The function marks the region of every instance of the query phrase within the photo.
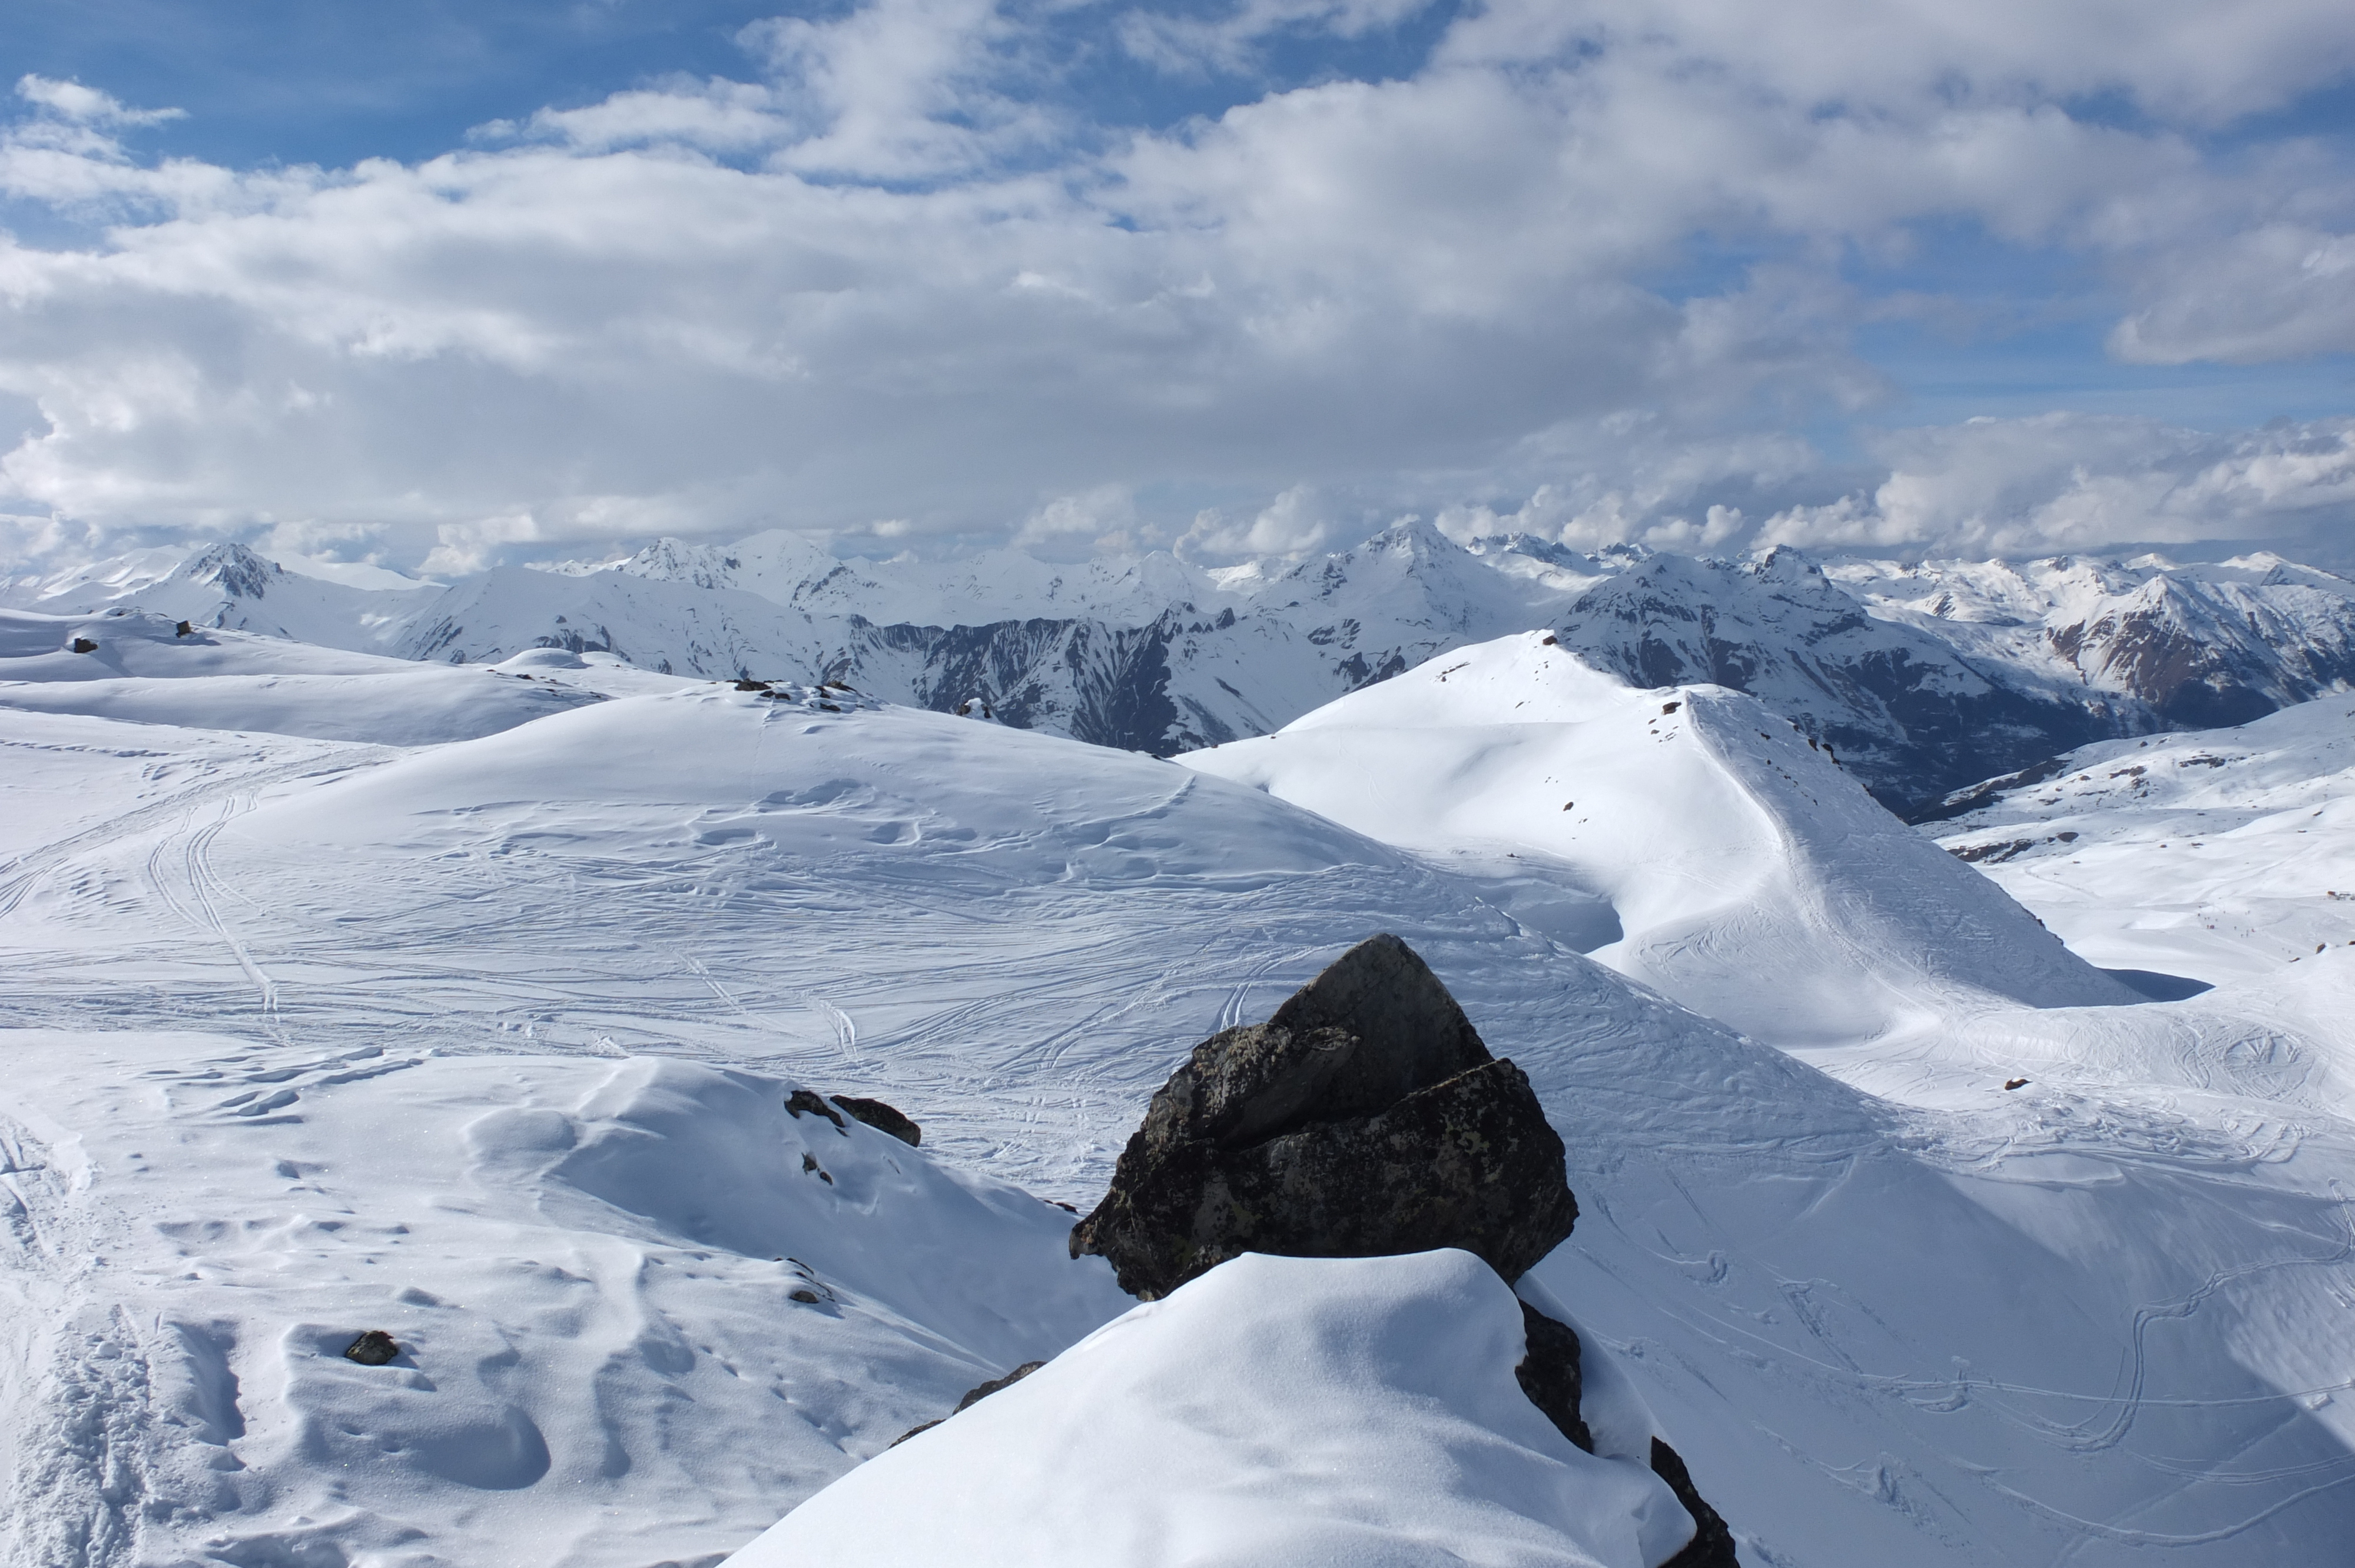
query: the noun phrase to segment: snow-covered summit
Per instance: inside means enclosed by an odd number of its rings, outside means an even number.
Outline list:
[[[1523,634],[1448,653],[1391,681],[1338,699],[1274,734],[1183,757],[1185,765],[1263,789],[1382,841],[1491,879],[1500,906],[1603,962],[1745,1033],[1786,1045],[1868,1037],[1918,1023],[1931,995],[1960,1007],[1970,994],[2040,1006],[2122,1003],[2137,998],[2083,962],[1983,879],[1939,853],[1882,809],[1823,749],[1751,696],[1707,684],[1637,688],[1594,668],[1549,634]]]

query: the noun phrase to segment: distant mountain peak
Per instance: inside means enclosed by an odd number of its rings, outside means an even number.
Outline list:
[[[217,586],[231,599],[260,599],[265,597],[272,580],[283,575],[283,568],[238,542],[222,542],[205,546],[191,556],[166,579]]]

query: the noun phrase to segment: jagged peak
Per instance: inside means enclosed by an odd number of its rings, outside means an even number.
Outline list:
[[[218,586],[232,599],[263,599],[272,577],[282,575],[284,569],[238,541],[222,541],[203,547],[188,556],[171,576],[182,581]]]

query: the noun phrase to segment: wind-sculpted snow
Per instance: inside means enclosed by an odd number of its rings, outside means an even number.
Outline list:
[[[787,1082],[685,1062],[517,1055],[442,1056],[365,1046],[323,1053],[214,1034],[34,1033],[5,1036],[11,1059],[35,1077],[7,1105],[16,1234],[0,1253],[24,1319],[12,1324],[14,1478],[1,1560],[27,1567],[130,1562],[536,1563],[711,1560],[762,1527],[775,1510],[1003,1364],[1057,1350],[1126,1305],[1107,1275],[1062,1257],[1067,1214],[1003,1184],[953,1172],[879,1131],[787,1112]],[[369,1328],[401,1346],[390,1366],[360,1367],[341,1352]]]
[[[1776,1044],[1866,1039],[1906,1027],[1940,1010],[2003,999],[2040,1007],[2139,1000],[2085,965],[1989,884],[1937,853],[1878,805],[1820,749],[1753,699],[1708,685],[1637,690],[1592,668],[1550,636],[1528,634],[1465,649],[1304,716],[1275,735],[1185,757],[1185,765],[1260,788],[1438,863],[1496,878],[1495,899],[1519,918],[1700,1012]]]
[[[1563,1139],[1582,1216],[1572,1240],[1532,1271],[1635,1389],[1757,1560],[1864,1568],[1918,1563],[2329,1562],[2355,1521],[2343,1301],[2355,1286],[2339,1187],[2351,1174],[2344,1122],[2254,1071],[2195,1093],[2142,1073],[2183,1027],[2165,1005],[1989,1015],[2118,1020],[2107,1067],[2060,1084],[1897,1107],[1629,984],[1489,901],[1493,888],[1255,790],[1140,756],[828,693],[669,683],[554,651],[510,666],[538,683],[625,694],[479,738],[417,750],[0,710],[10,810],[0,815],[0,1022],[7,1023],[5,1291],[8,1548],[25,1566],[178,1560],[635,1564],[714,1560],[984,1379],[1076,1340],[1118,1310],[1060,1250],[1071,1215],[1007,1190],[1092,1203],[1147,1097],[1196,1040],[1267,1012],[1348,945],[1386,928],[1427,958],[1494,1050],[1520,1065]],[[791,1087],[880,1097],[923,1124],[922,1149],[786,1110]],[[1650,733],[1667,696],[1635,709],[1627,780],[1717,732]],[[409,1360],[362,1369],[336,1353],[363,1328],[390,1330]],[[1796,789],[1837,807],[1803,742],[1770,736]],[[1922,909],[1964,895],[1925,879]]]
[[[1470,1253],[1444,1251],[1373,1260],[1243,1256],[1106,1326],[1028,1378],[846,1478],[730,1561],[733,1568],[914,1568],[954,1562],[979,1568],[1088,1568],[1144,1562],[1380,1564],[1382,1568],[1592,1568],[1662,1563],[1692,1536],[1690,1518],[1645,1463],[1583,1454],[1551,1426],[1513,1380],[1522,1351],[1521,1315],[1509,1287]]]

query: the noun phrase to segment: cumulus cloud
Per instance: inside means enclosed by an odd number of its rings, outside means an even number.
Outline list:
[[[674,79],[485,127],[469,146],[421,163],[244,170],[138,154],[132,132],[164,118],[79,84],[27,77],[0,147],[0,193],[94,222],[84,241],[42,246],[0,236],[0,387],[38,408],[38,426],[0,461],[0,506],[104,530],[356,528],[389,559],[444,572],[581,541],[786,524],[851,539],[1007,536],[1051,552],[1180,539],[1203,555],[1305,550],[1369,516],[1422,509],[1455,531],[1515,526],[1586,546],[1623,539],[1714,549],[1754,528],[1796,540],[2093,536],[2137,516],[2230,530],[2336,495],[2328,480],[2194,480],[2259,438],[2124,435],[2082,418],[1890,439],[1883,478],[1831,471],[1796,430],[1886,400],[1891,386],[1850,345],[1877,302],[1841,259],[1902,252],[1915,225],[1969,223],[2008,245],[2085,258],[2131,302],[2112,340],[2122,358],[2254,360],[2350,347],[2347,170],[2328,149],[2239,159],[2216,151],[2214,129],[2338,79],[2355,62],[2355,16],[2312,0],[2041,0],[1962,8],[1874,0],[1796,0],[1771,17],[1733,0],[1499,0],[1455,17],[1416,69],[1382,80],[1320,79],[1156,132],[1089,122],[1042,43],[1059,14],[975,0],[872,0],[827,19],[775,18],[744,33],[749,80]],[[1281,42],[1375,35],[1423,12],[1414,0],[1245,0],[1191,22],[1137,14],[1119,35],[1140,59],[1241,71]],[[1751,259],[1670,288],[1698,250]],[[1152,515],[1143,495],[1188,495],[1181,515]],[[1202,493],[1269,498],[1199,510]]]
[[[2284,537],[2345,518],[2355,505],[2355,418],[2291,424],[2221,436],[2171,428],[2156,420],[2062,413],[2027,418],[1977,418],[1957,427],[1893,432],[1879,443],[1891,471],[1877,488],[1819,505],[1794,507],[1767,519],[1756,542],[1815,548],[2006,555],[2101,549],[2120,545]]]
[[[1336,542],[1337,517],[1330,500],[1310,486],[1299,483],[1284,490],[1266,506],[1247,518],[1231,518],[1223,508],[1202,509],[1175,545],[1176,553],[1182,558],[1210,565],[1268,556],[1296,556]]]
[[[1108,484],[1053,499],[1032,513],[1013,534],[1012,544],[1050,558],[1076,553],[1083,555],[1136,554],[1167,542],[1140,518],[1132,489],[1124,484]]]

